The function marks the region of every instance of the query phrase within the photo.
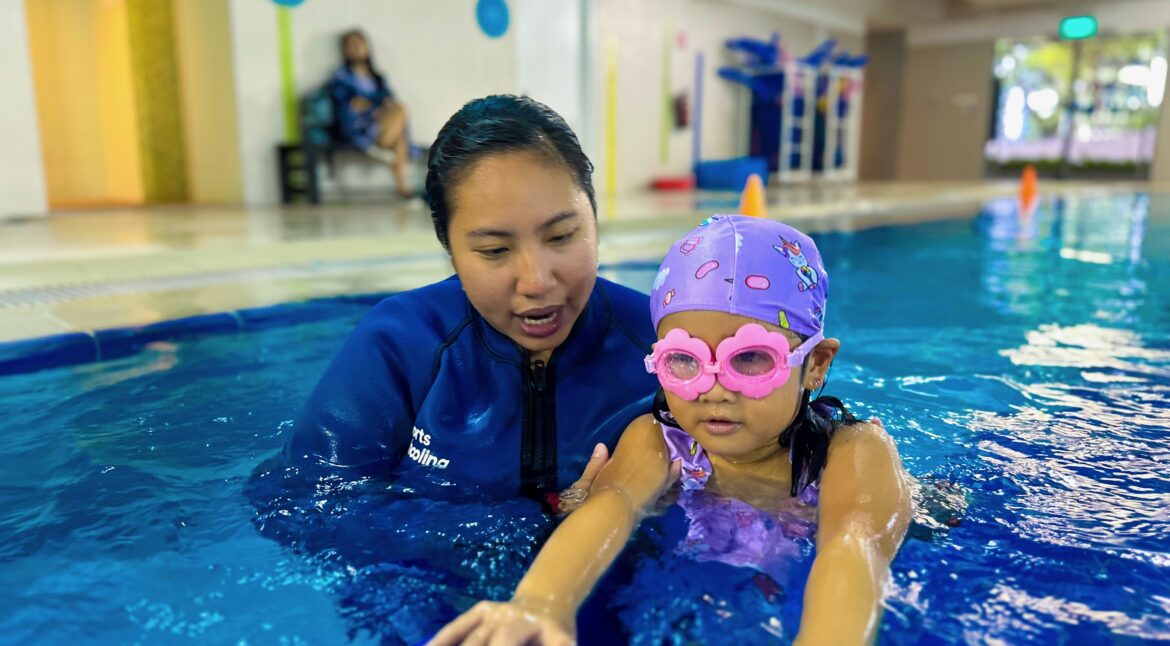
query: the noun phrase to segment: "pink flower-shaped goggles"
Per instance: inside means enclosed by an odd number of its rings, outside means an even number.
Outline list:
[[[664,389],[686,400],[693,400],[713,386],[717,378],[723,387],[754,399],[762,398],[787,382],[792,368],[801,366],[806,356],[825,337],[819,332],[790,351],[787,337],[777,332],[772,332],[755,323],[748,323],[739,328],[735,335],[720,342],[712,357],[711,349],[704,341],[692,337],[682,329],[673,329],[653,346],[653,352],[644,359],[646,370],[657,375]]]

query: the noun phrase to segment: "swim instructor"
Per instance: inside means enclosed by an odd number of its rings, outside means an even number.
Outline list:
[[[287,464],[345,479],[386,477],[474,487],[544,499],[580,477],[584,488],[608,457],[607,449],[631,420],[648,411],[658,382],[639,368],[655,337],[648,318],[648,296],[598,277],[598,230],[591,164],[572,130],[556,112],[529,98],[498,94],[467,103],[444,125],[430,151],[426,188],[436,235],[449,254],[456,274],[446,280],[385,298],[358,325],[315,387],[283,451]]]

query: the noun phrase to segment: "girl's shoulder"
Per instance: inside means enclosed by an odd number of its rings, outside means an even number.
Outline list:
[[[844,483],[849,491],[850,483],[865,482],[872,484],[885,478],[892,482],[901,477],[904,473],[899,452],[895,442],[882,423],[876,419],[858,421],[838,428],[831,439],[826,458],[825,471],[822,478],[822,489],[836,489],[837,485],[829,485],[830,482]]]
[[[671,480],[670,465],[667,459],[661,431],[652,416],[645,415],[632,421],[623,433],[610,461],[600,473],[594,485],[595,491],[616,487],[624,491],[635,508],[642,508],[658,499]]]
[[[647,413],[635,418],[626,428],[622,435],[623,443],[628,435],[632,442],[640,445],[659,446],[663,445],[663,428],[652,414]]]
[[[632,455],[641,456],[636,459],[648,459],[652,456],[666,456],[668,447],[664,434],[664,429],[652,414],[643,414],[632,421],[623,432],[619,439],[615,453],[620,452],[624,453],[627,458]]]
[[[830,449],[849,444],[854,445],[872,443],[877,443],[885,445],[893,445],[893,440],[881,420],[877,417],[866,420],[860,420],[837,427],[833,432],[830,442]]]

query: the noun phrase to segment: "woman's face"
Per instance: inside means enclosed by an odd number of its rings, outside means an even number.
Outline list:
[[[345,40],[343,50],[347,62],[356,63],[362,63],[368,61],[369,53],[368,45],[364,37],[359,34],[350,34]]]
[[[531,353],[533,359],[545,359],[565,340],[588,301],[598,274],[597,225],[589,199],[564,165],[536,152],[518,151],[480,158],[450,190],[451,213],[448,225],[449,242],[453,265],[473,306],[497,330]]]

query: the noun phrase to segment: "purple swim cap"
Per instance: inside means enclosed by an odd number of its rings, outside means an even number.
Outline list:
[[[677,311],[712,310],[746,316],[780,326],[807,338],[822,330],[828,289],[828,277],[818,250],[810,237],[787,225],[766,219],[737,215],[715,215],[706,220],[673,245],[664,258],[651,292],[651,316],[655,329],[664,317]]]

